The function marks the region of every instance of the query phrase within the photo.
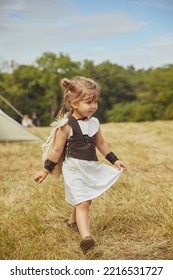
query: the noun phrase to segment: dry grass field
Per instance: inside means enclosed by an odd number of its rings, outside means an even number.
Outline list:
[[[90,214],[92,234],[97,241],[97,246],[84,255],[81,251],[79,245],[79,235],[66,228],[64,220],[69,214],[72,207],[64,201],[63,179],[51,175],[40,185],[36,184],[33,179],[34,172],[42,167],[41,156],[41,143],[0,143],[1,164],[0,207],[0,259],[36,260],[68,260],[72,259],[77,260],[115,260],[119,259],[138,260],[160,259],[165,260],[173,259],[173,122],[158,122],[132,123],[111,123],[102,125],[102,131],[106,140],[114,151],[128,166],[128,170],[124,172],[116,184],[105,193],[93,201]],[[48,135],[50,128],[39,128],[42,134]],[[105,162],[104,158],[99,154],[100,161]]]

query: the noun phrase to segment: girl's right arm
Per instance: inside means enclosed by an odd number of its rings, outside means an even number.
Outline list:
[[[53,146],[49,154],[48,155],[48,159],[51,161],[56,163],[60,159],[61,155],[64,150],[65,145],[70,131],[70,127],[67,123],[66,125],[57,130],[55,137],[54,145]]]
[[[54,145],[53,146],[48,156],[48,160],[54,163],[57,163],[61,156],[61,155],[63,152],[65,145],[67,139],[70,131],[70,127],[67,123],[66,125],[57,130],[55,137]],[[45,168],[42,170],[37,172],[34,176],[34,180],[39,183],[41,183],[47,176],[50,173],[52,173]]]

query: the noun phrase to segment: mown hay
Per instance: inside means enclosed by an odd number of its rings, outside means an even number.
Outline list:
[[[79,235],[70,231],[65,225],[64,219],[70,215],[71,207],[64,200],[63,179],[50,176],[40,186],[33,181],[33,173],[41,168],[41,149],[40,144],[11,143],[0,144],[1,159],[0,214],[0,259],[55,259],[59,260],[76,259],[148,259],[164,259],[168,260],[173,258],[173,185],[172,181],[173,167],[173,148],[172,144],[173,134],[173,122],[157,122],[135,123],[112,123],[102,125],[102,131],[111,148],[128,166],[128,170],[123,174],[115,185],[105,193],[93,201],[90,214],[92,234],[97,241],[97,246],[84,255],[81,251],[79,245]],[[40,128],[42,133],[49,134],[49,128]],[[99,154],[100,161],[106,162],[104,158]]]

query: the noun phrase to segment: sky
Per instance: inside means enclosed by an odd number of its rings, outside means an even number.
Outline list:
[[[13,60],[19,64],[34,64],[37,58],[41,57],[44,52],[52,52],[58,55],[62,53],[65,55],[69,55],[72,60],[82,62],[86,59],[91,60],[96,64],[98,64],[108,60],[113,63],[126,67],[132,65],[137,69],[142,69],[161,67],[166,64],[173,64],[173,0],[0,0],[0,66],[6,61],[9,62]]]

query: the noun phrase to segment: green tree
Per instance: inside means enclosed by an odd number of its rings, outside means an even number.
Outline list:
[[[42,125],[49,125],[60,108],[62,100],[62,91],[59,84],[61,79],[65,77],[70,78],[77,75],[89,77],[97,81],[101,87],[101,95],[99,101],[99,108],[97,114],[101,122],[112,121],[139,121],[163,119],[169,120],[173,119],[173,66],[172,64],[154,69],[150,68],[146,70],[142,69],[137,70],[131,65],[126,68],[112,63],[108,61],[95,65],[93,61],[85,59],[83,63],[74,61],[67,55],[60,53],[57,57],[56,53],[46,52],[35,61],[34,65],[19,65],[13,61],[11,63],[2,65],[0,75],[0,93],[10,102],[23,114],[27,114],[31,115],[32,111],[36,111]],[[16,118],[16,114],[1,101],[1,108],[12,116]],[[4,72],[5,68],[9,71]]]
[[[45,93],[44,99],[43,103],[46,104],[47,112],[48,113],[44,114],[45,118],[45,122],[49,123],[53,119],[60,108],[62,101],[62,93],[59,83],[60,85],[60,80],[65,77],[70,78],[73,76],[77,75],[80,71],[80,63],[78,62],[73,62],[70,58],[69,56],[66,56],[62,54],[62,53],[58,56],[52,53],[44,53],[41,57],[36,60],[36,64],[41,73],[41,76],[39,82],[44,89]]]

